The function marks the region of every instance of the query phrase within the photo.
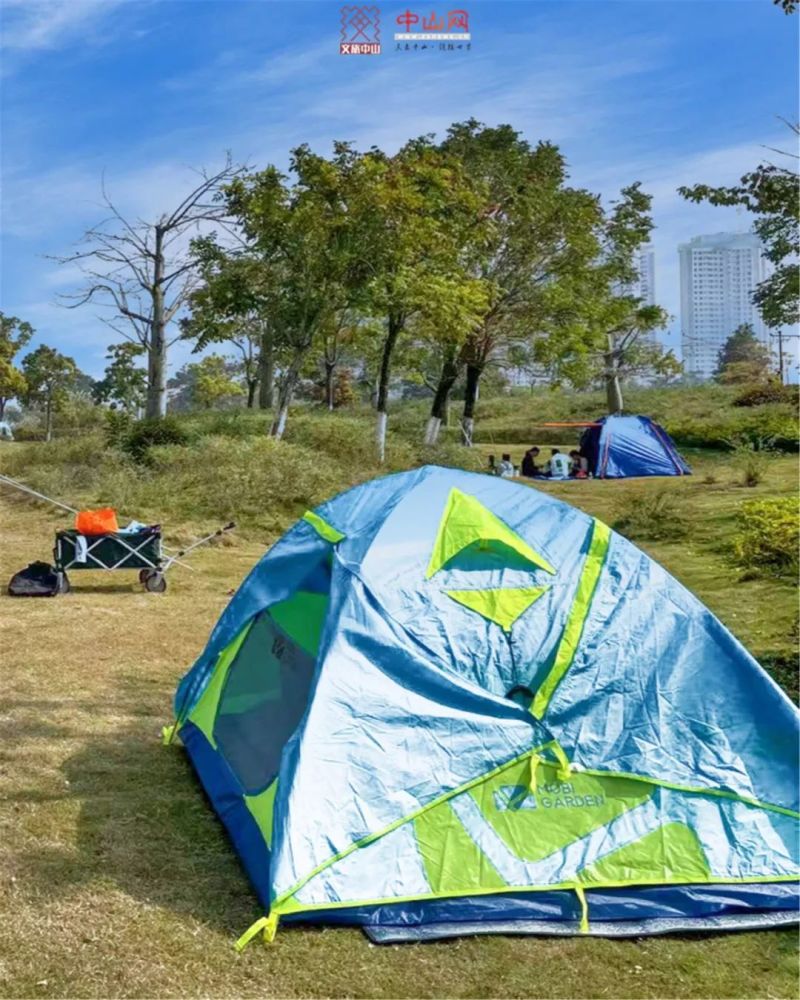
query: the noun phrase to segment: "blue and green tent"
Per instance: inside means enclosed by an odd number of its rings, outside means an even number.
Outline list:
[[[264,914],[242,938],[274,935],[278,921],[362,924],[374,940],[391,941],[493,931],[621,935],[778,925],[798,920],[798,711],[743,647],[697,599],[646,555],[601,522],[529,486],[444,468],[425,467],[360,485],[309,512],[267,552],[232,599],[176,695],[176,722],[166,738],[178,734],[252,881]]]

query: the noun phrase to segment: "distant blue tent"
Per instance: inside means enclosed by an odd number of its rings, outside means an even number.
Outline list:
[[[645,416],[605,416],[584,432],[580,442],[582,454],[588,459],[590,471],[597,478],[619,478],[653,476],[674,476],[691,474],[691,469],[678,452],[672,440],[662,426]]]
[[[179,685],[169,739],[178,734],[244,865],[265,913],[239,941],[241,947],[261,930],[271,939],[281,921],[360,924],[375,941],[402,940],[493,932],[624,935],[764,927],[798,920],[798,713],[785,694],[703,604],[643,552],[598,520],[537,489],[485,475],[429,466],[361,484],[308,512],[259,561],[222,614],[201,657]]]

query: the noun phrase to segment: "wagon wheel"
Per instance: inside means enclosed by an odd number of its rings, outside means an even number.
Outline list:
[[[167,588],[167,582],[163,573],[157,570],[148,570],[143,580],[143,583],[146,591],[154,593],[164,593]]]
[[[143,568],[139,570],[138,578],[140,583],[144,585],[151,571],[149,568]]]
[[[66,572],[58,572],[58,585],[57,594],[68,594],[71,590],[71,585]]]

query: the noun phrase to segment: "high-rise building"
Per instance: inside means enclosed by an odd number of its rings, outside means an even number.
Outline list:
[[[768,347],[770,342],[769,334],[757,309],[751,301],[754,288],[769,275],[769,266],[764,256],[759,238],[753,233],[719,233],[697,237],[679,246],[680,270],[682,349],[685,373],[701,378],[710,378],[716,369],[719,351],[737,327],[746,323],[751,325],[757,337]]]
[[[636,263],[638,278],[634,292],[642,301],[646,305],[656,305],[655,290],[655,255],[651,246],[647,245],[640,249],[636,257]]]
[[[644,305],[655,305],[655,258],[653,248],[649,245],[645,245],[636,252],[633,263],[636,271],[636,276],[631,282],[615,284],[616,294],[635,297],[641,299]]]

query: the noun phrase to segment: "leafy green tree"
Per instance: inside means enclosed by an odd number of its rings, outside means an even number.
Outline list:
[[[25,378],[21,371],[5,358],[0,357],[0,422],[4,418],[7,404],[13,399],[23,397],[27,387]]]
[[[324,401],[329,411],[355,400],[355,393],[352,386],[352,371],[369,364],[370,349],[373,354],[381,336],[374,323],[354,310],[343,309],[337,313],[323,326],[318,364],[322,368],[324,384]]]
[[[209,409],[224,399],[242,395],[243,391],[242,387],[231,378],[225,358],[213,354],[205,357],[199,362],[187,366],[192,380],[192,392],[193,400],[203,407]]]
[[[383,461],[388,414],[388,395],[395,355],[402,339],[415,331],[421,336],[444,342],[462,343],[487,309],[488,283],[469,266],[485,222],[481,212],[485,200],[477,184],[469,178],[457,156],[436,148],[428,137],[410,142],[393,158],[370,155],[371,172],[357,196],[356,207],[368,221],[363,228],[369,234],[366,245],[372,274],[367,286],[367,312],[383,321],[384,329],[377,380],[376,402],[377,417],[376,438],[379,460]]]
[[[183,338],[195,341],[195,351],[202,351],[211,344],[230,343],[239,353],[247,392],[247,408],[253,408],[257,401],[261,409],[272,408],[275,355],[273,326],[269,317],[270,299],[264,292],[259,262],[245,255],[232,253],[218,246],[212,238],[195,241],[194,251],[199,264],[203,284],[191,294],[190,303],[191,315],[181,321]]]
[[[145,350],[141,345],[128,341],[117,344],[109,345],[106,357],[110,363],[106,366],[103,378],[93,384],[93,397],[97,403],[110,403],[128,413],[136,415],[143,406],[146,398],[147,382],[147,372],[135,362],[145,354]]]
[[[301,374],[322,334],[341,312],[351,306],[356,291],[364,282],[363,272],[367,269],[366,241],[359,231],[359,219],[350,209],[362,181],[366,161],[345,143],[336,143],[330,160],[315,154],[305,145],[292,150],[289,179],[274,167],[236,179],[225,191],[227,208],[241,228],[243,239],[238,254],[251,262],[249,282],[257,288],[264,314],[268,316],[274,341],[276,366],[280,371],[277,406],[270,433],[278,438],[283,435],[289,407]]]
[[[737,185],[729,187],[713,187],[703,184],[678,189],[687,200],[723,206],[742,206],[755,215],[753,229],[763,242],[765,255],[774,266],[774,271],[756,287],[752,297],[767,326],[778,330],[780,371],[783,378],[783,347],[780,327],[797,324],[800,319],[800,214],[800,181],[796,169],[763,162],[751,172],[744,175]],[[789,125],[795,139],[800,133],[800,125]],[[796,153],[782,154],[796,159]]]
[[[467,369],[461,432],[465,443],[471,444],[479,383],[488,365],[506,354],[513,344],[543,336],[554,286],[593,261],[598,251],[597,227],[603,219],[598,199],[586,191],[568,187],[565,160],[555,145],[543,142],[532,148],[512,126],[487,127],[473,119],[451,126],[441,148],[446,153],[457,157],[475,184],[486,193],[481,212],[489,233],[474,274],[490,289],[486,307],[455,358],[452,352],[444,356],[439,390],[435,398],[431,417],[436,417],[461,367]]]
[[[34,332],[30,324],[15,317],[0,312],[0,421],[4,417],[6,406],[11,399],[24,397],[27,385],[23,373],[13,362],[17,353],[28,344]]]
[[[596,229],[596,255],[590,266],[578,268],[549,284],[543,292],[545,320],[544,333],[535,343],[535,358],[553,372],[556,381],[565,380],[581,388],[599,379],[605,384],[609,414],[623,410],[622,383],[627,376],[646,372],[669,376],[681,370],[672,352],[665,352],[646,335],[666,325],[667,315],[660,307],[643,304],[637,297],[620,292],[635,279],[635,253],[648,240],[652,227],[650,212],[651,199],[637,183],[622,189],[621,195],[610,211],[604,213]]]
[[[796,12],[798,5],[798,0],[773,0],[773,4],[780,7],[786,15]]]
[[[50,442],[52,435],[53,413],[67,401],[70,390],[77,386],[82,375],[73,359],[46,345],[41,345],[23,358],[22,369],[27,385],[26,402],[42,405],[45,412],[45,440]]]
[[[194,406],[194,381],[195,375],[194,371],[190,371],[191,365],[184,365],[172,374],[169,379],[167,385],[169,400],[168,405],[170,413],[181,413],[191,411]]]
[[[745,382],[762,382],[768,378],[771,366],[771,358],[770,351],[756,336],[752,326],[746,323],[736,328],[718,353],[718,360],[715,376],[718,381],[729,384]]]

